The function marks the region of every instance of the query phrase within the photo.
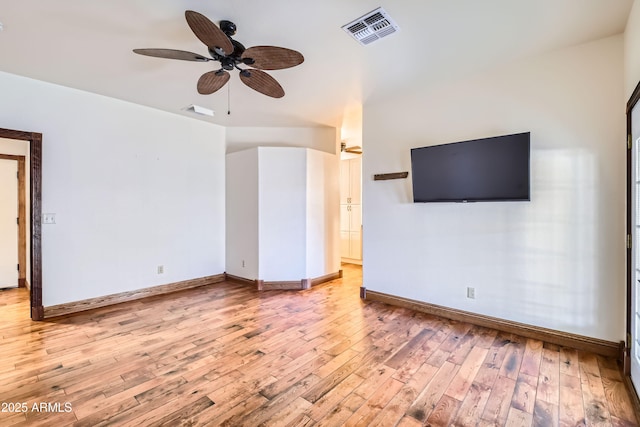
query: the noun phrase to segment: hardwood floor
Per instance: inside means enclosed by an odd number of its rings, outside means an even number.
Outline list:
[[[462,323],[359,299],[360,268],[345,265],[345,278],[304,291],[271,291],[260,293],[244,285],[227,282],[105,308],[43,322],[30,322],[28,294],[24,288],[0,292],[0,425],[146,426],[150,425],[301,426],[495,426],[628,426],[637,425],[631,403],[614,360]]]

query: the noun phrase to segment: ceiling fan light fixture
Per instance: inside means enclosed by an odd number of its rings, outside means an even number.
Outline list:
[[[183,110],[197,114],[202,115],[213,117],[214,115],[214,111],[210,109],[200,106],[193,104],[192,104],[182,109]]]

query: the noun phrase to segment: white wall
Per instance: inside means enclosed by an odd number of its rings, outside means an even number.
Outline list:
[[[630,97],[634,89],[640,81],[640,1],[636,0],[633,4],[627,23],[625,33],[625,91],[626,99]]]
[[[259,263],[260,279],[267,281],[294,281],[306,278],[306,205],[307,201],[306,182],[306,150],[298,148],[270,147],[259,147],[259,247],[260,259]]]
[[[258,147],[302,147],[311,148],[330,153],[335,154],[339,148],[339,137],[337,128],[327,127],[229,127],[226,131],[227,153]]]
[[[338,154],[340,145],[340,130],[330,127],[231,127],[226,129],[227,153],[247,152],[253,149],[260,150],[261,165],[269,165],[267,169],[260,168],[261,195],[270,194],[265,199],[265,206],[260,208],[260,223],[272,225],[259,227],[259,248],[257,258],[260,267],[235,270],[244,258],[235,250],[241,247],[244,254],[256,250],[248,248],[255,243],[248,237],[254,230],[238,230],[243,226],[236,223],[236,217],[232,215],[226,219],[235,223],[227,233],[227,272],[247,278],[259,278],[266,281],[295,280],[317,277],[338,271],[340,267],[338,234],[339,230],[339,210]],[[280,206],[269,196],[275,191],[280,191],[284,194],[298,194],[303,189],[301,199],[281,199]],[[291,156],[297,156],[304,152],[304,174],[294,166],[296,162]],[[308,203],[300,216],[298,203],[304,200]],[[237,243],[234,236],[246,236],[243,243]],[[281,227],[287,228],[287,233],[299,230],[285,235]],[[252,168],[248,162],[242,169]],[[297,222],[299,218],[306,220],[301,224]],[[282,209],[286,205],[293,205],[288,209]],[[309,211],[310,207],[322,210]],[[300,150],[305,147],[312,150]]]
[[[371,102],[364,105],[363,206],[364,251],[364,285],[367,289],[510,320],[613,341],[624,339],[625,287],[625,172],[623,66],[623,36],[617,36],[513,63],[473,77],[428,89],[413,86],[393,99]],[[464,204],[412,204],[411,180],[372,181],[373,173],[410,171],[410,148],[526,131],[531,131],[532,201]],[[466,299],[466,286],[475,287],[476,299]]]
[[[233,275],[254,280],[259,278],[258,267],[259,256],[258,247],[258,150],[245,150],[229,154],[226,157],[226,272]]]
[[[338,156],[312,150],[307,150],[307,162],[306,179],[307,187],[306,191],[308,195],[306,207],[307,214],[306,233],[307,239],[306,243],[307,267],[306,277],[313,278],[340,271],[340,244],[339,235],[340,227],[339,206],[340,194],[339,177],[340,173],[338,160]]]
[[[352,104],[344,113],[342,125],[340,131],[340,136],[341,142],[345,142],[347,147],[358,146],[362,147],[362,127],[363,121],[362,112],[363,114],[362,104],[358,103],[359,104]],[[349,153],[342,153],[343,155]]]
[[[227,272],[244,278],[268,281],[297,281],[308,278],[314,278],[337,272],[340,267],[339,241],[339,183],[338,156],[311,149],[296,147],[258,147],[227,154]]]
[[[225,266],[224,129],[218,126],[105,97],[0,72],[0,114],[5,128],[43,133],[43,212],[56,213],[56,225],[43,225],[42,235],[43,283],[43,305],[47,306],[222,273]],[[157,275],[157,265],[164,265],[165,274]]]

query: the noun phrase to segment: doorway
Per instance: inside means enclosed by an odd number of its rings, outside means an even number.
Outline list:
[[[27,273],[28,269],[26,255],[27,250],[26,233],[27,225],[26,212],[25,155],[0,154],[0,237],[0,284],[0,288],[21,287],[27,286]],[[27,149],[23,148],[17,152],[26,153]],[[8,140],[1,140],[5,148]]]
[[[30,254],[25,256],[29,256],[31,268],[30,278],[26,278],[30,285],[30,315],[33,320],[42,320],[44,316],[44,310],[42,302],[42,265],[41,242],[41,224],[42,206],[41,202],[42,178],[42,134],[34,132],[29,132],[0,128],[0,137],[8,140],[27,141],[29,145],[29,156],[30,160],[28,168],[29,178],[29,195],[30,217],[29,250]]]

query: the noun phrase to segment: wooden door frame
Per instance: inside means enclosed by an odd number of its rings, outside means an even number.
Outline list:
[[[0,138],[27,141],[29,144],[30,166],[30,190],[31,242],[30,251],[31,267],[30,290],[30,308],[32,320],[43,320],[44,316],[44,310],[42,302],[42,254],[41,239],[42,193],[42,133],[20,131],[0,128]]]
[[[18,198],[16,201],[18,208],[18,287],[26,287],[26,216],[25,177],[25,155],[14,155],[0,154],[0,160],[8,160],[17,162],[17,172]]]

